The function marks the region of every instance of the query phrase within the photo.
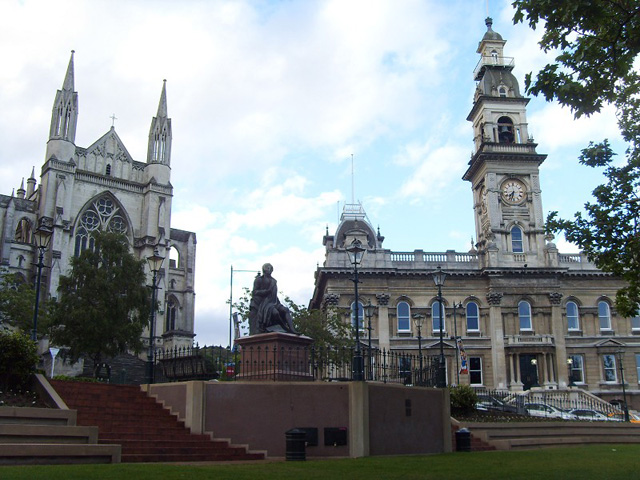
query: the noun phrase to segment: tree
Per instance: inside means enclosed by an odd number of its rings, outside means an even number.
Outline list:
[[[33,322],[35,299],[35,290],[32,284],[26,283],[20,274],[3,273],[0,280],[0,323],[4,323],[26,333],[32,332]],[[47,322],[47,318],[49,309],[49,302],[42,294],[40,297],[38,330],[42,332]]]
[[[150,302],[150,290],[147,286],[143,260],[139,260],[130,253],[128,243],[124,235],[108,232],[95,232],[95,249],[87,249],[71,260],[71,271],[69,276],[60,276],[59,299],[52,314],[52,342],[68,348],[67,354],[73,362],[83,355],[92,359],[95,367],[106,357],[111,357],[131,350],[138,353],[142,348],[141,336],[144,328],[149,324]]]
[[[532,73],[527,74],[525,85],[528,92],[536,95],[543,94],[547,100],[556,99],[562,105],[570,107],[576,117],[598,113],[605,104],[612,104],[616,109],[619,129],[627,145],[626,160],[619,167],[613,163],[615,154],[606,139],[599,143],[592,142],[582,152],[579,158],[581,164],[596,168],[603,168],[607,181],[593,190],[594,202],[585,203],[585,214],[576,213],[573,220],[560,219],[557,212],[551,212],[547,219],[548,232],[564,232],[566,239],[577,244],[600,269],[614,274],[627,281],[627,286],[617,291],[616,300],[618,311],[625,316],[636,316],[640,302],[640,235],[639,228],[640,156],[640,101],[639,97],[640,79],[633,65],[640,52],[640,3],[630,0],[577,0],[570,2],[558,2],[551,0],[518,0],[513,3],[516,9],[514,23],[522,22],[526,16],[532,29],[543,23],[545,28],[540,44],[544,51],[559,50],[555,63],[548,64],[532,79]]]
[[[638,93],[638,75],[633,66],[635,60],[640,52],[640,4],[635,0],[576,0],[561,2],[554,0],[517,0],[512,3],[515,8],[514,23],[524,22],[525,16],[531,28],[535,29],[539,24],[543,24],[544,32],[539,44],[545,52],[560,50],[553,63],[548,64],[532,79],[531,72],[526,76],[525,85],[528,92],[535,95],[543,94],[547,100],[557,99],[560,104],[571,108],[577,117],[598,112],[605,103],[617,104],[622,97],[628,97]]]

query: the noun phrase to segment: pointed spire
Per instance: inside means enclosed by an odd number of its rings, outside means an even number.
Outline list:
[[[29,180],[30,179],[36,180],[35,179],[35,168],[33,165],[32,170]]]
[[[26,191],[24,187],[24,178],[22,178],[21,186],[20,187],[17,191],[17,195],[19,199],[20,198],[24,199]]]
[[[74,55],[75,51],[72,49],[70,60],[68,66],[63,84],[62,90],[73,92],[74,90]]]
[[[165,78],[163,81],[163,86],[159,103],[157,115],[158,118],[166,118],[167,116],[167,111],[166,88],[166,84],[167,80]]]

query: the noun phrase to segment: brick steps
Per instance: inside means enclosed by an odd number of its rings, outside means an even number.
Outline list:
[[[94,425],[99,427],[99,436],[98,443],[107,445],[112,444],[122,445],[121,462],[182,462],[252,460],[264,460],[264,454],[248,452],[246,446],[231,446],[228,441],[212,440],[209,435],[193,435],[178,418],[135,386],[128,386],[73,382],[51,381],[53,387],[70,408],[77,410],[77,425]]]

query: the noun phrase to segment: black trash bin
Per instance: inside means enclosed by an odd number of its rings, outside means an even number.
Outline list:
[[[284,433],[286,436],[286,461],[306,461],[306,433],[304,430],[296,429],[292,429]]]
[[[471,452],[471,432],[466,428],[462,428],[455,432],[456,440],[456,451],[463,452]]]

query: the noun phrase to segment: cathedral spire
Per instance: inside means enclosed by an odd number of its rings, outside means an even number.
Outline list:
[[[147,163],[158,163],[170,166],[171,144],[172,135],[171,130],[171,120],[167,115],[166,80],[164,80],[157,112],[157,116],[152,119],[149,136]]]
[[[72,49],[70,59],[63,83],[62,89],[57,91],[53,107],[50,129],[50,139],[59,139],[68,141],[74,144],[76,131],[78,111],[78,96],[74,89],[74,52]]]

